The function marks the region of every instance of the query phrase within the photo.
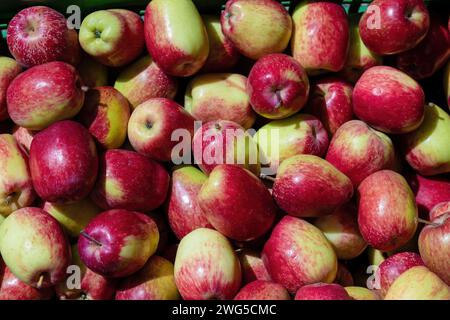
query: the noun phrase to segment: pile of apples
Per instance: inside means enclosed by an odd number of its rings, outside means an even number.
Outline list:
[[[429,11],[422,0],[375,0],[362,16],[348,16],[340,5],[329,1],[299,2],[290,14],[277,0],[228,0],[220,16],[200,15],[192,0],[151,0],[143,17],[124,8],[96,11],[84,17],[79,31],[69,28],[63,15],[43,5],[26,8],[13,17],[7,28],[7,46],[12,57],[0,57],[0,299],[241,299],[450,299],[450,118],[448,105],[434,105],[421,86],[423,80],[442,73],[435,85],[441,99],[450,104],[450,23],[448,15]],[[180,148],[175,132],[187,132],[189,150]],[[229,130],[242,132],[234,140],[226,136]],[[251,162],[254,146],[260,156]],[[195,161],[181,166],[181,158]],[[210,158],[205,150],[214,150]]]

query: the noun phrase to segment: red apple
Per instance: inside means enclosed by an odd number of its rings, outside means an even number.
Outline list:
[[[353,119],[352,96],[353,87],[348,83],[338,78],[332,77],[324,77],[314,82],[311,87],[310,96],[307,107],[307,111],[318,117],[326,128],[330,137],[334,135],[338,128],[345,123]]]
[[[66,120],[53,124],[48,128],[36,134],[31,144],[29,164],[34,187],[36,192],[43,200],[53,202],[74,202],[80,200],[88,195],[94,185],[97,176],[98,164],[97,154],[95,144],[88,131],[81,125],[73,121]]]
[[[245,284],[252,282],[256,280],[260,280],[271,281],[271,279],[258,251],[252,249],[244,248],[238,252],[238,256],[241,265],[242,271],[242,283]]]
[[[290,296],[287,290],[280,284],[269,281],[260,280],[256,280],[244,286],[238,293],[234,298],[234,300],[291,300]]]
[[[369,49],[376,53],[384,55],[399,53],[410,49],[416,46],[426,36],[430,22],[429,14],[423,0],[375,0],[370,5],[360,19],[359,28],[362,40]]]
[[[317,283],[315,284],[305,285],[298,290],[295,296],[295,300],[352,300],[343,286],[336,284]]]
[[[116,209],[103,212],[90,221],[78,239],[78,249],[81,260],[89,269],[103,276],[116,278],[127,276],[132,274],[144,266],[149,257],[155,253],[159,239],[159,235],[156,223],[149,217],[141,213],[124,210]]]
[[[79,46],[76,31],[68,29],[64,15],[48,7],[42,6],[34,6],[22,10],[14,16],[8,24],[7,37],[8,46],[11,53],[20,64],[29,67],[58,60],[76,64],[79,59]]]
[[[408,75],[396,69],[386,66],[376,66],[366,70],[356,84],[353,93],[353,109],[356,116],[360,119],[376,129],[388,133],[405,133],[410,132],[418,128],[424,119],[424,111],[425,97],[421,86]]]
[[[22,68],[17,61],[8,57],[0,57],[0,122],[9,118],[7,107],[7,103],[6,99],[7,93],[7,89],[10,84],[15,77],[22,72]]]
[[[164,201],[167,194],[169,183],[169,176],[164,167],[157,162],[135,152],[126,150],[114,149],[116,150],[109,150],[100,156],[100,160],[99,177],[90,197],[102,208],[107,209],[113,208],[131,210],[150,211],[160,206]]]
[[[398,248],[404,245],[413,237],[417,227],[417,206],[416,206],[413,193],[406,181],[400,174],[389,170],[383,170],[374,173],[361,182],[358,188],[358,222],[361,233],[367,243],[376,249],[384,251],[390,251]]]
[[[432,221],[436,218],[444,214],[449,213],[450,213],[450,201],[446,201],[448,202],[442,202],[436,205],[430,212],[430,220]]]
[[[314,217],[328,215],[342,205],[350,200],[353,194],[353,187],[350,179],[328,162],[314,155],[297,155],[284,160],[279,167],[273,187],[273,196],[279,207],[289,214],[294,216],[303,217]]]
[[[431,223],[426,225],[422,230],[420,234],[418,243],[419,245],[419,251],[424,263],[429,269],[435,273],[448,285],[450,285],[450,236],[449,238],[450,230],[450,213],[445,213],[435,218]]]
[[[63,62],[51,62],[30,68],[15,78],[8,87],[7,96],[8,112],[12,120],[18,125],[33,130],[42,130],[57,121],[72,118],[77,114],[83,105],[84,97],[84,92],[82,89],[82,82],[75,68],[70,65]]]

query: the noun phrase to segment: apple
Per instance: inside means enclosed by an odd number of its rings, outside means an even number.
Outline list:
[[[317,2],[301,1],[295,8],[293,14],[294,29],[291,42],[291,50],[294,58],[301,63],[309,75],[313,75],[329,71],[334,72],[340,71],[344,66],[346,61],[349,44],[349,26],[346,14],[342,6],[336,3],[324,2]]]
[[[424,263],[429,269],[435,273],[448,285],[450,285],[450,261],[448,258],[450,254],[450,248],[449,244],[450,240],[449,236],[450,232],[450,213],[448,212],[433,219],[431,223],[425,226],[420,233],[418,243],[419,247],[419,251]]]
[[[202,186],[198,195],[198,204],[213,227],[221,233],[231,239],[241,241],[247,241],[255,239],[265,234],[273,224],[277,211],[277,209],[270,193],[260,179],[247,170],[236,165],[225,165],[216,166]]]
[[[165,73],[162,70],[150,56],[147,55],[134,62],[123,70],[118,76],[115,82],[114,87],[126,97],[130,103],[133,109],[147,100],[154,98],[164,98],[173,99],[176,95],[178,86],[178,82],[176,78]]]
[[[4,263],[0,260],[0,300],[48,300],[52,298],[54,291],[52,288],[46,288],[38,289],[28,285],[18,279]]]
[[[350,200],[353,194],[353,187],[350,179],[328,162],[325,160],[313,155],[297,155],[284,160],[279,167],[273,187],[272,195],[281,209],[291,215],[301,217],[315,217],[328,215],[332,213],[339,207]]]
[[[115,297],[116,300],[179,300],[179,295],[175,282],[174,277],[174,267],[172,263],[162,257],[156,256],[151,256],[143,268],[136,273],[122,280],[117,290]]]
[[[450,213],[450,201],[446,201],[448,202],[442,202],[437,204],[430,212],[430,220],[432,221],[436,218],[447,213]]]
[[[7,109],[7,103],[6,99],[7,93],[7,89],[10,84],[14,78],[22,72],[22,68],[19,63],[12,59],[8,57],[0,57],[0,121],[6,120],[9,117]]]
[[[345,288],[337,284],[319,283],[312,284],[306,285],[300,288],[297,292],[295,296],[295,300],[352,300],[345,289]]]
[[[439,277],[424,266],[417,266],[409,269],[399,276],[390,287],[385,297],[385,300],[450,300],[450,290],[447,284],[440,279]]]
[[[18,209],[31,205],[35,198],[35,194],[28,164],[28,158],[21,149],[12,135],[8,134],[0,134],[0,191],[0,215],[6,216]]]
[[[79,118],[83,125],[88,129],[90,133],[101,146],[105,149],[112,149],[119,148],[125,141],[127,134],[127,127],[130,116],[130,107],[126,98],[118,91],[112,87],[105,86],[103,87],[95,87],[86,92],[84,105],[79,114]]]
[[[82,82],[75,68],[68,64],[56,61],[36,66],[29,69],[18,75],[10,84],[7,91],[7,98],[8,112],[12,120],[18,125],[31,130],[41,130],[58,121],[74,117],[82,107],[84,99],[84,92],[82,88]]]
[[[145,40],[149,53],[162,70],[168,74],[181,77],[188,77],[199,71],[203,66],[208,58],[209,50],[208,36],[201,17],[194,4],[191,0],[152,0],[145,10],[144,25]]]
[[[212,228],[205,214],[200,207],[198,200],[198,196],[201,188],[207,179],[205,174],[194,166],[187,165],[175,167],[172,172],[171,183],[169,191],[167,209],[168,220],[171,228],[176,237],[181,240],[185,235],[198,228]]]
[[[68,120],[64,120],[56,123],[35,135],[31,144],[30,153],[29,165],[34,188],[39,197],[46,201],[61,203],[79,201],[88,195],[93,187],[96,180],[98,168],[98,159],[95,144],[89,133],[81,124]]]
[[[131,144],[136,151],[150,158],[161,161],[168,161],[173,160],[180,155],[174,153],[174,148],[179,142],[171,138],[175,130],[184,130],[189,134],[189,138],[193,136],[194,132],[194,119],[184,108],[173,101],[165,98],[154,98],[146,101],[137,107],[132,113],[128,125],[128,137]]]
[[[334,279],[334,283],[338,284],[345,287],[348,286],[352,286],[354,283],[353,277],[349,270],[348,269],[343,263],[339,262],[338,263],[338,267],[335,280]]]
[[[26,154],[29,154],[30,149],[33,138],[37,131],[33,131],[26,129],[26,128],[15,125],[12,130],[12,134],[18,144]]]
[[[172,234],[169,226],[167,221],[167,217],[159,209],[155,211],[147,213],[146,214],[156,223],[159,235],[159,239],[157,249],[155,253],[156,254],[161,254],[165,252],[166,248],[169,244],[168,245],[169,240],[172,240]]]
[[[344,287],[348,295],[354,300],[380,300],[380,298],[377,293],[373,291],[363,287],[353,286]]]
[[[132,151],[124,150],[114,149],[107,151],[100,156],[100,163],[99,176],[92,192],[91,197],[97,205],[104,209],[115,209],[138,210],[144,212],[150,211],[157,208],[163,203],[166,197],[169,185],[169,175],[162,165],[144,156]]]
[[[336,132],[332,139],[325,159],[350,178],[355,188],[366,178],[376,171],[387,169],[394,169],[395,159],[395,153],[393,144],[390,138],[383,133],[371,128],[365,123],[359,120],[351,120],[340,127]]]
[[[234,46],[230,39],[226,38],[222,31],[221,27],[220,16],[210,15],[202,15],[203,22],[205,26],[208,37],[209,45],[209,55],[201,71],[206,72],[227,72],[236,65],[240,57],[240,54]]]
[[[428,31],[430,23],[430,17],[423,0],[375,0],[370,5],[362,16],[359,23],[359,30],[364,44],[371,50],[376,53],[383,55],[390,55],[406,51],[413,48],[423,40]]]
[[[234,298],[234,300],[292,300],[287,290],[280,284],[269,281],[260,280],[256,280],[247,284],[242,288]]]
[[[92,219],[81,234],[78,240],[78,250],[81,260],[88,268],[97,273],[104,276],[114,278],[124,277],[133,274],[144,266],[149,257],[155,253],[159,239],[158,229],[156,223],[148,216],[141,213],[119,209],[114,209],[103,212]]]
[[[258,145],[260,152],[265,158],[265,162],[269,163],[271,167],[276,170],[281,162],[290,157],[301,154],[312,154],[320,157],[325,155],[327,149],[329,144],[329,140],[327,132],[320,120],[313,116],[308,114],[296,114],[291,117],[279,120],[275,120],[268,123],[261,127],[256,133],[254,138]]]
[[[184,300],[201,300],[205,299],[226,300],[232,299],[238,291],[241,283],[241,268],[237,257],[231,245],[225,236],[215,230],[204,228],[200,228],[191,232],[182,239],[179,245],[176,256],[174,273],[176,285],[181,295]]]
[[[279,2],[272,0],[254,0],[250,1],[240,0],[228,0],[225,5],[225,9],[221,12],[221,22],[222,30],[225,35],[243,55],[251,59],[255,60],[272,53],[279,53],[284,51],[288,45],[292,31],[292,20],[287,11]]]
[[[0,225],[0,253],[6,265],[19,280],[38,289],[52,286],[64,279],[66,274],[66,269],[70,263],[71,253],[69,244],[62,229],[56,220],[46,212],[39,208],[27,207],[15,211],[6,218],[4,222]]]
[[[309,112],[316,116],[320,119],[327,131],[330,137],[334,135],[338,128],[347,122],[353,119],[352,96],[353,87],[348,83],[336,77],[323,77],[313,82],[310,92],[310,97],[305,111]]]
[[[388,253],[374,248],[369,246],[367,251],[368,255],[369,265],[379,266],[382,262],[386,260],[388,256]]]
[[[261,258],[260,252],[253,249],[244,248],[238,251],[238,256],[242,270],[242,283],[245,284],[258,280],[271,281],[270,276]]]
[[[365,71],[356,84],[353,91],[353,111],[357,117],[375,129],[388,133],[405,133],[413,131],[419,127],[423,120],[425,99],[424,93],[421,87],[416,81],[406,74],[394,68],[387,66],[376,66]]]
[[[197,76],[190,81],[186,89],[184,100],[184,106],[189,113],[197,120],[207,122],[217,120],[228,120],[237,123],[246,129],[251,128],[255,121],[256,116],[250,104],[250,100],[246,90],[247,79],[244,75],[229,73],[214,73],[212,74],[205,74]]]
[[[406,160],[413,169],[420,174],[427,176],[450,172],[450,149],[448,148],[450,132],[450,115],[435,104],[430,104],[425,107],[425,117],[423,122],[417,130],[403,136],[403,142],[404,152]]]
[[[406,181],[401,175],[393,171],[387,170],[382,170],[374,173],[362,181],[358,188],[358,221],[360,232],[367,243],[376,249],[384,251],[390,251],[398,248],[404,245],[413,237],[416,230],[418,221],[417,208],[413,193]]]
[[[317,227],[322,231],[333,247],[338,258],[344,260],[350,260],[359,256],[366,248],[367,244],[360,233],[357,220],[357,210],[354,205],[347,203],[342,206],[333,212],[333,214],[317,218],[313,223]]]
[[[450,56],[450,32],[447,27],[447,26],[437,14],[431,15],[431,20],[429,30],[425,38],[416,46],[410,50],[403,52],[396,56],[396,64],[397,68],[405,72],[415,79],[417,80],[427,78],[431,76],[444,65]]]
[[[258,175],[260,171],[260,162],[257,144],[246,130],[236,123],[228,120],[218,120],[205,123],[195,132],[192,142],[193,150],[193,154],[195,162],[204,173],[208,175],[216,166],[223,164],[238,164]]]
[[[273,281],[283,285],[291,294],[295,294],[299,288],[305,285],[320,282],[330,283],[334,281],[337,270],[337,258],[331,245],[320,230],[311,224],[304,220],[290,216],[285,216],[278,223],[273,230],[269,239],[265,244],[262,253],[262,260]]]
[[[126,65],[139,56],[143,49],[144,45],[144,39],[143,35],[144,31],[143,23],[139,15],[131,11],[123,9],[107,9],[93,12],[86,16],[82,22],[79,33],[79,41],[81,46],[85,52],[104,65],[112,67],[117,67]]]
[[[77,69],[79,73],[83,83],[86,87],[91,88],[103,86],[108,86],[108,68],[91,57],[85,53],[82,58],[80,62],[77,66]]]
[[[64,61],[76,65],[79,59],[79,46],[76,31],[68,29],[64,15],[48,7],[42,6],[33,6],[28,8],[23,9],[12,18],[8,25],[7,34],[7,42],[9,50],[16,60],[21,64],[27,67],[43,64],[54,61]]]
[[[77,238],[80,233],[95,216],[101,212],[101,209],[94,204],[89,198],[85,198],[77,202],[68,204],[60,203],[44,202],[43,209],[57,220],[70,237]]]

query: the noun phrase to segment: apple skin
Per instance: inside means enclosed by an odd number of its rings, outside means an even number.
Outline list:
[[[380,300],[380,297],[375,292],[363,287],[353,286],[347,286],[349,287],[345,287],[345,289],[350,297],[354,300]]]
[[[36,195],[34,191],[30,171],[28,165],[28,156],[23,152],[13,136],[9,134],[0,134],[0,211],[0,215],[6,216],[18,209],[32,205]]]
[[[104,209],[110,209],[114,208],[118,209],[135,210],[146,212],[157,208],[164,202],[168,190],[170,177],[165,169],[161,164],[135,152],[126,150],[114,149],[116,150],[109,150],[100,156],[100,166],[98,180],[91,194],[91,199],[99,206]]]
[[[192,141],[193,149],[193,154],[195,162],[204,173],[208,175],[217,166],[223,164],[237,164],[249,170],[259,176],[260,168],[259,155],[256,143],[246,130],[238,124],[234,122],[226,120],[217,120],[205,123],[195,133]]]
[[[254,138],[258,145],[260,151],[272,168],[277,169],[280,163],[289,157],[301,154],[312,154],[320,157],[325,155],[327,149],[329,144],[329,139],[326,131],[320,120],[313,116],[308,114],[296,114],[288,118],[272,121],[261,127],[254,136]],[[275,140],[276,136],[279,139]]]
[[[326,129],[330,137],[332,137],[340,126],[354,118],[352,104],[352,95],[353,87],[348,83],[338,78],[329,76],[327,77],[320,78],[314,82],[311,87],[309,100],[305,111],[310,113],[319,118]]]
[[[142,268],[145,264],[149,257],[155,253],[159,239],[159,233],[156,223],[148,216],[141,213],[119,209],[114,209],[103,212],[90,221],[84,230],[85,234],[94,239],[102,244],[101,246],[81,234],[78,240],[78,251],[82,262],[91,270],[103,276],[114,278],[123,277],[130,275]]]
[[[353,94],[353,111],[357,117],[372,127],[386,133],[405,133],[410,132],[418,128],[423,121],[424,115],[425,96],[421,87],[416,81],[406,74],[394,68],[387,66],[376,66],[365,71],[354,87]]]
[[[389,55],[399,53],[413,48],[423,40],[428,31],[430,23],[430,17],[423,0],[375,0],[370,5],[367,10],[362,16],[359,23],[359,29],[363,42],[370,50],[381,55]],[[379,24],[374,27],[374,22]],[[377,19],[373,19],[375,14]]]
[[[108,68],[91,57],[86,54],[82,56],[80,63],[76,66],[79,73],[83,83],[86,87],[91,88],[103,86],[108,86]]]
[[[436,218],[446,213],[449,213],[450,211],[450,201],[446,201],[448,202],[442,202],[437,204],[430,212],[430,221],[432,221]]]
[[[209,55],[201,71],[206,73],[211,72],[227,72],[236,65],[240,57],[239,53],[230,40],[226,38],[221,29],[220,16],[210,15],[202,15],[203,22],[205,26],[208,37],[209,45]]]
[[[130,107],[126,98],[118,91],[111,87],[105,86],[103,87],[95,87],[86,92],[84,105],[80,112],[79,117],[82,124],[88,129],[90,133],[100,145],[105,149],[112,149],[119,148],[125,141],[127,134],[127,127],[130,116]]]
[[[269,239],[265,244],[262,253],[262,259],[266,268],[274,282],[278,283],[284,286],[291,294],[295,294],[299,288],[305,285],[320,282],[325,282],[330,283],[334,281],[337,270],[337,258],[331,245],[320,230],[311,224],[301,219],[289,216],[284,216],[273,230]]]
[[[114,87],[126,97],[130,103],[133,109],[147,100],[154,98],[164,98],[173,99],[176,95],[178,86],[178,82],[175,77],[165,74],[162,70],[150,56],[147,55],[134,62],[123,70],[118,76],[115,82]]]
[[[187,165],[173,168],[170,190],[168,197],[167,212],[168,220],[172,231],[179,240],[192,231],[198,228],[212,228],[212,226],[208,221],[198,202],[198,196],[201,188],[207,179],[205,174],[194,166]]]
[[[238,256],[242,270],[242,284],[247,284],[254,281],[258,280],[271,281],[271,278],[261,258],[260,252],[256,251],[257,250],[247,248],[243,248],[242,250],[238,252]]]
[[[0,121],[6,120],[9,117],[7,109],[7,100],[6,102],[7,89],[10,84],[14,78],[22,72],[22,68],[18,62],[11,58],[7,57],[0,57]]]
[[[294,58],[301,63],[309,75],[313,75],[328,71],[335,72],[339,71],[343,68],[346,61],[349,44],[349,25],[345,11],[339,4],[327,2],[315,2],[303,1],[295,7],[293,14],[294,29],[291,42],[291,49]]]
[[[312,284],[306,285],[300,288],[297,292],[295,296],[295,300],[352,300],[343,286],[337,284],[319,283]]]
[[[367,243],[376,249],[384,251],[390,251],[401,247],[407,243],[414,235],[417,228],[417,208],[413,193],[406,181],[401,175],[393,171],[387,170],[383,170],[374,173],[361,182],[358,188],[358,221],[360,232]]]
[[[344,260],[350,260],[359,256],[366,248],[367,244],[360,233],[357,220],[357,210],[355,206],[349,203],[347,203],[337,209],[330,215],[320,217],[314,220],[313,224],[322,231],[333,247],[338,258]]]
[[[52,298],[54,291],[52,288],[46,288],[38,289],[28,285],[18,279],[4,263],[0,260],[0,301],[7,300],[48,300]]]
[[[425,226],[420,233],[418,242],[420,254],[426,266],[435,273],[448,285],[450,285],[450,261],[448,258],[450,254],[450,241],[449,237],[450,231],[450,211],[439,216],[432,220],[432,223]]]
[[[325,160],[313,155],[296,155],[283,161],[279,167],[273,187],[272,195],[281,209],[291,215],[299,217],[315,217],[328,215],[342,205],[350,200],[353,194],[353,187],[350,179]]]
[[[198,202],[208,220],[214,228],[224,235],[234,240],[243,241],[247,241],[255,239],[265,234],[273,224],[277,211],[275,204],[268,190],[258,177],[254,175],[249,171],[236,165],[220,165],[215,167],[202,187],[198,195]]]
[[[66,275],[66,271],[71,259],[71,253],[69,244],[65,235],[62,229],[56,220],[46,212],[38,208],[28,207],[17,210],[7,217],[4,222],[0,225],[0,253],[5,263],[14,275],[23,282],[31,286],[39,288],[46,288],[54,285],[64,279]]]
[[[30,170],[34,188],[39,197],[46,201],[61,203],[74,202],[81,200],[88,195],[93,187],[96,180],[98,169],[98,158],[95,144],[89,133],[81,124],[68,120],[64,120],[56,123],[35,135],[31,145],[29,162]]]
[[[79,59],[79,46],[76,31],[68,29],[64,15],[48,7],[42,6],[33,6],[22,10],[13,17],[9,23],[7,31],[7,41],[10,52],[19,63],[27,67],[43,64],[54,61],[63,61],[76,65]]]
[[[395,159],[395,153],[393,144],[390,138],[383,133],[371,128],[364,122],[357,120],[351,120],[340,127],[336,132],[332,139],[325,159],[347,176],[352,182],[355,188],[366,178],[376,171],[387,169],[394,169]]]
[[[424,264],[422,258],[418,254],[411,252],[402,252],[389,257],[380,264],[377,271],[380,281],[380,292],[382,296],[385,296],[389,288],[392,284],[402,273],[411,268],[417,266],[423,266]]]
[[[390,287],[385,297],[385,300],[450,300],[450,289],[439,277],[424,266],[417,266],[409,269],[400,275]]]
[[[74,117],[80,110],[84,101],[84,92],[82,89],[82,82],[75,68],[68,64],[56,61],[36,66],[29,69],[18,75],[10,84],[7,91],[7,98],[8,112],[12,120],[18,125],[31,130],[41,130],[58,121]]]
[[[139,15],[131,11],[123,9],[107,9],[93,12],[86,16],[82,22],[79,33],[79,41],[81,46],[85,52],[104,65],[111,67],[118,67],[126,65],[139,56],[143,49],[144,45],[144,36],[143,38],[144,28],[143,23]]]
[[[171,100],[164,98],[154,98],[146,101],[134,109],[131,115],[128,125],[128,138],[131,144],[136,151],[150,158],[161,161],[169,161],[178,156],[177,154],[172,154],[173,149],[179,142],[171,139],[175,130],[185,130],[189,133],[189,137],[194,136],[194,124],[195,120],[182,106]]]
[[[254,0],[250,1],[236,0],[228,0],[225,5],[225,9],[221,12],[221,22],[222,30],[226,37],[231,41],[241,54],[251,59],[256,60],[266,55],[273,53],[279,53],[284,51],[288,45],[292,30],[292,20],[285,8],[279,2],[272,0]]]
[[[80,233],[95,216],[101,212],[101,209],[97,206],[88,198],[85,198],[77,202],[66,204],[46,202],[44,203],[42,208],[56,219],[64,229],[70,237],[77,238]]]
[[[26,128],[15,125],[12,130],[12,134],[18,144],[26,154],[29,154],[30,149],[33,138],[37,131],[33,131],[26,129]]]
[[[425,38],[415,47],[410,50],[403,52],[396,56],[396,67],[408,74],[415,79],[420,80],[431,76],[444,65],[450,56],[450,33],[446,25],[438,15],[432,15],[429,30]]]
[[[450,132],[450,115],[435,104],[430,104],[425,107],[425,117],[423,122],[417,130],[406,135],[402,136],[404,153],[406,160],[413,169],[420,174],[427,176],[450,172],[450,149],[448,148]]]
[[[280,284],[269,281],[260,280],[256,280],[247,284],[242,288],[234,298],[234,300],[292,300],[287,290]]]
[[[186,89],[184,100],[184,107],[195,119],[203,122],[207,122],[217,120],[229,120],[237,123],[246,129],[251,128],[255,121],[256,115],[251,106],[249,97],[246,91],[247,78],[243,75],[230,73],[213,73],[200,75],[191,80]]]
[[[237,257],[231,245],[225,236],[214,230],[205,228],[199,228],[186,235],[181,241],[178,248],[175,261],[175,268],[174,272],[176,285],[181,295],[184,300],[203,300],[207,299],[226,300],[232,299],[239,290],[241,282],[241,268]]]
[[[155,61],[164,72],[171,75],[181,77],[188,77],[199,71],[203,66],[208,58],[209,50],[209,45],[207,32],[200,15],[194,4],[191,0],[156,0],[150,2],[145,11],[144,24],[145,39],[148,51]]]
[[[136,273],[122,280],[118,288],[115,296],[115,300],[178,300],[180,296],[174,280],[174,267],[172,263],[162,257],[156,256],[151,256],[143,268]]]

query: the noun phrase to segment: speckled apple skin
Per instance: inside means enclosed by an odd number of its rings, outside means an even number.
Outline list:
[[[6,99],[7,89],[10,84],[15,77],[22,72],[22,68],[19,63],[12,59],[8,57],[0,57],[0,121],[6,120],[9,117],[7,109],[7,104]]]
[[[77,114],[83,105],[84,99],[84,93],[82,89],[82,82],[77,72],[74,67],[66,63],[56,61],[33,67],[18,75],[10,84],[7,91],[7,98],[8,112],[12,120],[18,125],[33,130],[41,130],[58,121],[71,118]]]
[[[117,280],[112,278],[108,278],[96,273],[88,268],[87,267],[81,282],[81,290],[85,295],[85,299],[90,300],[110,300],[114,297],[116,290],[117,284]]]
[[[132,274],[144,266],[149,257],[155,253],[159,239],[159,234],[156,223],[148,216],[138,212],[130,211],[119,209],[112,209],[104,212],[92,219],[84,231],[87,235],[101,243],[101,246],[81,235],[78,240],[78,252],[83,263],[91,270],[104,276],[113,278],[124,277]]]
[[[238,257],[241,265],[242,271],[242,283],[245,284],[258,280],[271,281],[271,278],[261,258],[261,254],[257,251],[252,249],[244,248],[238,253]]]
[[[26,153],[29,153],[31,145],[32,139],[33,141],[34,135],[38,132],[36,131],[32,131],[20,126],[14,126],[13,129],[12,134],[19,145]]]
[[[244,286],[238,293],[234,298],[234,300],[292,300],[287,290],[280,284],[269,281],[260,280],[256,280]]]
[[[164,201],[166,197],[169,185],[169,175],[162,165],[144,156],[132,151],[115,149],[116,150],[109,150],[100,156],[100,166],[98,180],[92,192],[91,197],[95,203],[104,209],[111,209],[113,208],[131,210],[138,210],[144,212],[150,211],[160,206]]]
[[[383,170],[374,173],[365,179],[358,187],[358,223],[362,235],[369,245],[377,249],[384,251],[388,251],[396,249],[407,243],[413,236],[417,227],[417,208],[413,193],[406,181],[400,174],[389,170]]]
[[[436,218],[446,213],[450,213],[450,201],[445,201],[447,202],[443,202],[439,203],[435,206],[433,208],[430,212],[430,221],[432,221]]]
[[[353,300],[348,294],[346,290],[341,285],[335,284],[317,283],[315,284],[305,285],[298,290],[295,296],[295,300]]]
[[[69,120],[65,120],[56,123],[44,130],[36,134],[31,145],[29,162],[31,175],[34,188],[39,197],[46,201],[55,202],[75,202],[87,196],[93,187],[96,180],[98,169],[98,157],[94,141],[87,130],[79,123]]]

